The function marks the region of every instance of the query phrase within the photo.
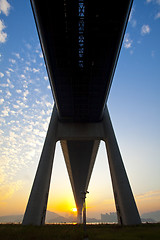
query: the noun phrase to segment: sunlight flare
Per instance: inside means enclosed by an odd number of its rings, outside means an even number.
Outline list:
[[[72,208],[72,212],[76,213],[77,212],[77,208]]]

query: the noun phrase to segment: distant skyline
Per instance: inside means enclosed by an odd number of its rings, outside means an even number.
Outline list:
[[[15,0],[17,1],[0,0],[0,215],[23,214],[25,210],[42,149],[53,105],[53,99],[33,16],[29,1]],[[140,214],[147,212],[160,210],[160,94],[160,0],[135,0],[133,6],[127,28],[108,101],[108,107],[125,166]],[[87,202],[87,213],[88,217],[100,218],[101,213],[115,212],[115,208],[107,157],[104,142],[100,146],[88,189]],[[54,159],[48,206],[48,210],[64,216],[70,215],[75,205],[73,195],[60,145],[58,142]]]

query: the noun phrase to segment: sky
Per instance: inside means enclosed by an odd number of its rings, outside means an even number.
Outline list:
[[[34,20],[29,0],[25,1],[19,0],[0,0],[0,216],[24,213],[34,178],[45,138],[52,109],[54,103]],[[124,163],[140,214],[147,212],[160,210],[160,111],[160,0],[135,0],[132,9],[113,81],[108,101],[108,106],[113,125]],[[99,218],[101,213],[115,212],[115,207],[111,181],[105,146],[103,141],[100,146],[88,189],[87,202],[87,216]],[[67,171],[59,143],[57,143],[53,166],[48,205],[47,209],[64,216],[70,216],[75,204]]]

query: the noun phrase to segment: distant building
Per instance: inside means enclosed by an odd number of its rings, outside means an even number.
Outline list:
[[[117,214],[114,212],[110,212],[109,214],[105,213],[107,214],[101,214],[101,222],[118,222],[117,218]]]

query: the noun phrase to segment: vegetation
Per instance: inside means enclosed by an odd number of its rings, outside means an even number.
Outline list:
[[[58,240],[80,240],[84,239],[83,226],[81,225],[77,225],[57,224],[41,226],[42,227],[34,226],[23,226],[19,224],[0,224],[0,240]],[[160,224],[145,224],[137,226],[133,226],[127,227],[129,226],[121,227],[116,224],[110,225],[112,224],[101,224],[93,225],[89,224],[91,225],[87,225],[87,234],[89,240],[147,240],[160,240]]]

